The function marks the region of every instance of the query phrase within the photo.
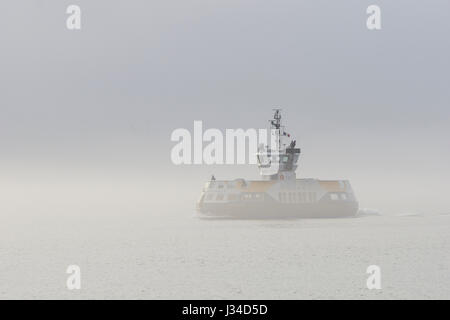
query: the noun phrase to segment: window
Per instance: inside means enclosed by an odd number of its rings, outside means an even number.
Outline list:
[[[334,193],[332,193],[330,194],[331,200],[338,200],[339,199],[338,194]]]
[[[242,195],[242,199],[245,200],[251,199],[252,197],[252,195],[248,193],[246,193]]]
[[[347,200],[347,195],[344,193],[341,194],[341,199],[343,200]]]

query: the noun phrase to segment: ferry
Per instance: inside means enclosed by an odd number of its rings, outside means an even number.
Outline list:
[[[296,177],[297,164],[302,150],[296,146],[296,142],[286,132],[281,120],[281,109],[275,109],[273,119],[269,120],[272,134],[275,135],[273,148],[266,145],[259,145],[257,155],[257,163],[262,180],[246,180],[241,178],[233,180],[217,180],[214,176],[206,183],[197,202],[197,211],[201,217],[242,218],[253,218],[257,219],[266,218],[332,218],[351,217],[356,215],[358,211],[358,202],[348,180],[324,180]]]

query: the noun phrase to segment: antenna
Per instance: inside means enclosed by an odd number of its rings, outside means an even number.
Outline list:
[[[271,127],[276,129],[277,141],[278,145],[277,147],[277,151],[280,152],[281,148],[281,112],[280,112],[282,109],[278,107],[276,107],[272,109],[275,111],[273,116],[273,120],[269,120]]]
[[[273,108],[273,109],[275,112],[273,118],[273,120],[269,120],[269,121],[274,128],[275,126],[275,129],[279,130],[281,126],[281,115],[280,111],[283,109],[279,108]]]

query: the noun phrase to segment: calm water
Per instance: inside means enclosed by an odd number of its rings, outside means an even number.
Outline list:
[[[450,298],[450,216],[400,217],[372,217],[331,220],[252,221],[202,220],[173,211],[170,215],[144,214],[127,215],[119,213],[78,218],[48,216],[44,218],[18,218],[0,226],[0,298],[94,298],[98,299],[111,298],[139,299],[168,298],[228,299],[267,298],[307,299],[326,298]],[[66,267],[72,264],[81,266],[82,289],[78,291],[69,291],[66,287]],[[366,268],[373,264],[381,266],[382,290],[367,290],[366,285]]]

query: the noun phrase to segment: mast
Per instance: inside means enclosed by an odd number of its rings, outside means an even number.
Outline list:
[[[270,141],[279,145],[276,147],[272,146],[260,149],[257,154],[258,166],[260,170],[260,174],[267,179],[272,180],[282,180],[286,182],[291,181],[289,182],[295,181],[296,177],[295,171],[297,167],[297,163],[300,153],[300,149],[295,147],[296,141],[291,139],[289,134],[284,131],[284,127],[281,122],[281,108],[274,108],[274,113],[273,117],[270,121],[271,133],[275,134],[274,139]],[[283,148],[282,145],[282,138],[285,136],[290,139],[290,143]]]
[[[278,147],[277,145],[277,152],[280,153],[281,151],[281,115],[280,111],[283,109],[279,108],[275,108],[273,109],[275,112],[273,118],[273,120],[269,120],[271,123],[271,128],[275,128],[276,130]]]

